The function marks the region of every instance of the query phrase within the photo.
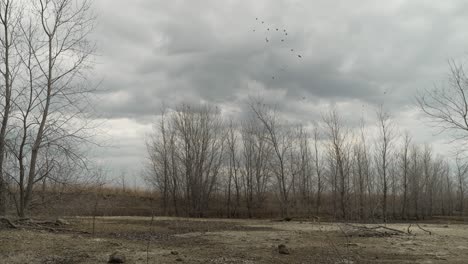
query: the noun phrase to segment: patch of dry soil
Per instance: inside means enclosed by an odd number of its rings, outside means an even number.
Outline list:
[[[468,226],[433,224],[420,225],[423,229],[431,231],[431,235],[414,225],[410,228],[411,234],[408,234],[408,224],[390,224],[385,227],[402,231],[386,235],[371,235],[359,236],[355,228],[345,224],[304,222],[277,222],[266,220],[243,220],[197,219],[158,217],[150,227],[151,218],[137,217],[105,217],[96,219],[95,235],[91,235],[92,227],[92,218],[79,218],[65,219],[71,224],[65,229],[43,229],[24,227],[16,229],[0,228],[0,263],[45,263],[49,264],[68,263],[106,263],[110,254],[116,251],[125,255],[128,263],[159,263],[391,263],[467,263],[468,255]],[[279,254],[277,249],[280,244],[287,245],[290,255]],[[373,225],[365,225],[366,229],[372,230],[379,226]]]

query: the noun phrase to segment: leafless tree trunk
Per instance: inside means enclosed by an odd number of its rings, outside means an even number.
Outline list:
[[[406,132],[403,139],[403,146],[402,151],[400,155],[400,159],[401,177],[402,177],[401,182],[403,190],[402,205],[401,216],[405,219],[409,218],[408,217],[408,199],[409,187],[408,189],[409,182],[408,180],[410,164],[410,159],[409,154],[411,142],[411,138],[408,132]]]
[[[227,215],[229,218],[236,214],[238,209],[240,199],[239,180],[238,174],[239,168],[239,163],[237,147],[238,141],[237,136],[233,122],[231,120],[228,131],[227,139],[228,155],[229,159],[228,164],[229,170],[228,174],[227,199]],[[232,187],[233,183],[235,188],[235,205],[232,209]]]
[[[468,171],[468,163],[464,162],[460,156],[458,155],[455,160],[456,162],[456,172],[458,188],[458,210],[461,216],[462,215],[464,214],[464,207],[465,191],[466,179]]]
[[[329,150],[331,159],[335,172],[336,178],[335,183],[338,187],[340,206],[341,212],[341,216],[344,220],[348,217],[347,212],[348,199],[347,195],[349,186],[349,168],[350,164],[349,159],[349,144],[347,143],[349,131],[343,128],[342,121],[335,108],[322,118],[327,128],[330,143]]]
[[[217,183],[224,155],[225,141],[225,131],[217,109],[207,106],[193,106],[183,105],[177,109],[173,117],[174,128],[178,136],[179,148],[183,151],[179,155],[182,165],[185,177],[186,199],[190,215],[202,217],[208,207],[209,200]]]
[[[263,125],[257,122],[256,116],[251,116],[242,123],[241,133],[242,145],[242,150],[241,175],[248,216],[253,218],[254,210],[263,207],[271,172],[270,160],[273,154],[271,146],[267,140],[268,135],[266,130]]]
[[[368,183],[370,166],[368,157],[368,153],[365,135],[365,131],[364,122],[361,122],[360,133],[359,140],[355,144],[353,151],[354,155],[354,163],[355,173],[357,176],[356,187],[358,195],[359,211],[359,217],[362,221],[367,218],[366,209],[366,195],[369,182]]]
[[[0,73],[2,78],[2,82],[0,94],[2,101],[0,105],[2,107],[1,114],[2,120],[0,130],[0,216],[6,214],[7,184],[4,165],[7,148],[7,133],[13,105],[14,106],[13,89],[14,81],[18,70],[19,60],[15,58],[16,52],[15,48],[19,41],[19,24],[21,23],[23,6],[19,6],[18,1],[8,0],[0,0],[0,28],[4,31],[0,35],[0,55],[2,60],[2,64],[0,68]]]
[[[312,212],[312,176],[313,172],[312,161],[312,155],[310,150],[309,141],[309,136],[304,127],[300,126],[297,132],[297,158],[292,160],[292,163],[294,167],[295,173],[298,177],[297,182],[299,194],[300,197],[294,197],[300,200],[298,209],[306,209],[307,216],[311,217],[310,216]],[[296,154],[291,154],[294,156]]]
[[[276,162],[271,164],[279,167],[275,171],[279,193],[279,199],[281,211],[281,215],[284,217],[289,217],[290,196],[289,196],[293,181],[291,172],[288,168],[288,162],[292,162],[288,158],[288,153],[292,147],[293,143],[290,129],[281,125],[278,121],[275,111],[268,109],[263,103],[263,107],[260,102],[255,102],[250,105],[252,110],[263,125],[267,133],[269,142],[273,150]]]
[[[467,99],[468,79],[462,65],[457,64],[453,61],[449,62],[450,74],[447,87],[437,87],[431,90],[429,89],[424,90],[418,97],[417,101],[420,108],[427,116],[431,121],[433,125],[451,134],[455,140],[460,140],[463,144],[468,138],[468,103]]]
[[[316,203],[316,211],[315,209],[316,216],[319,216],[321,211],[322,195],[322,191],[324,190],[323,175],[323,161],[321,157],[321,155],[319,155],[319,132],[317,128],[314,128],[314,153],[315,151],[314,159],[315,171],[317,179]]]
[[[390,156],[392,155],[391,151],[392,151],[394,136],[394,130],[393,125],[388,114],[384,112],[383,107],[378,110],[377,115],[379,126],[379,139],[376,145],[376,158],[377,170],[381,179],[382,189],[382,207],[383,219],[385,223],[387,221],[388,213],[388,208],[387,210],[388,203],[387,198],[388,200],[389,179],[388,179]]]
[[[41,0],[32,4],[29,16],[29,24],[25,19],[21,27],[22,36],[24,41],[17,48],[22,65],[22,76],[25,81],[24,88],[19,91],[15,104],[20,114],[14,128],[16,135],[9,147],[13,153],[18,163],[19,175],[12,175],[19,187],[20,196],[18,203],[20,216],[24,216],[32,200],[34,185],[46,178],[50,178],[52,171],[58,169],[59,159],[65,157],[77,163],[82,163],[84,167],[86,160],[79,149],[81,144],[90,142],[93,127],[87,120],[88,95],[95,89],[86,86],[86,72],[92,66],[91,57],[95,48],[89,43],[88,36],[93,28],[94,17],[90,14],[90,2],[74,0]]]
[[[418,218],[419,220],[419,210],[420,188],[420,178],[422,173],[421,169],[420,160],[420,156],[421,156],[419,148],[415,145],[413,145],[411,149],[411,156],[410,165],[411,163],[410,172],[411,174],[409,182],[410,187],[411,191],[411,199],[413,202],[413,213],[417,220]]]

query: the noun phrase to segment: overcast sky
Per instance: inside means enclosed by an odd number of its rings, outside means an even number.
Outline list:
[[[99,150],[96,155],[101,162],[115,171],[124,170],[131,176],[139,173],[145,158],[145,138],[163,104],[174,105],[180,102],[210,102],[219,105],[226,113],[239,114],[245,106],[245,100],[250,96],[260,96],[268,101],[279,103],[281,110],[292,120],[300,120],[304,123],[311,123],[332,105],[336,105],[348,119],[364,117],[370,120],[375,116],[374,107],[383,104],[391,113],[402,130],[409,129],[416,141],[433,143],[441,149],[445,148],[442,137],[434,135],[435,131],[426,127],[414,105],[414,98],[418,90],[443,84],[448,74],[448,60],[465,61],[468,48],[468,1],[393,0],[389,1],[361,0],[222,0],[163,0],[93,0],[98,19],[94,36],[99,51],[93,78],[102,82],[97,107],[112,147]]]

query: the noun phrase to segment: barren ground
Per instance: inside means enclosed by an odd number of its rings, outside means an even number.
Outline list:
[[[239,220],[197,219],[156,217],[151,228],[151,218],[139,217],[104,217],[96,219],[96,234],[92,235],[92,218],[74,218],[66,219],[71,224],[59,227],[53,226],[44,228],[38,225],[21,226],[17,229],[0,228],[0,263],[47,263],[51,264],[64,263],[107,263],[110,254],[117,251],[125,255],[128,263],[154,263],[468,263],[468,226],[461,224],[442,223],[420,224],[422,228],[432,232],[428,233],[414,225],[410,228],[411,234],[407,234],[409,224],[388,224],[387,227],[403,231],[397,234],[389,229],[379,229],[382,235],[373,234],[373,228],[369,233],[355,227],[363,224],[320,223],[308,221],[296,221],[284,222],[268,220]],[[286,245],[290,251],[290,255],[280,255],[277,248],[280,243]],[[371,228],[377,225],[364,225]],[[150,240],[148,254],[147,247]]]

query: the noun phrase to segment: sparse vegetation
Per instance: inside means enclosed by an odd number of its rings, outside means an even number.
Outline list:
[[[363,54],[329,59],[338,63],[310,62],[315,59],[305,45],[294,45],[298,31],[273,24],[265,18],[255,18],[254,28],[246,30],[262,43],[247,53],[252,58],[262,57],[264,64],[259,68],[235,52],[236,71],[246,68],[255,72],[255,78],[245,73],[230,72],[231,58],[218,49],[218,43],[244,49],[231,35],[222,43],[199,42],[197,47],[179,47],[178,43],[206,35],[216,40],[217,35],[200,28],[184,37],[164,36],[157,40],[149,33],[137,36],[138,26],[128,24],[120,30],[132,41],[150,41],[153,48],[130,55],[144,61],[156,50],[187,65],[191,61],[178,58],[210,56],[210,72],[219,66],[225,73],[213,77],[217,86],[224,86],[234,74],[236,88],[247,86],[247,90],[221,100],[187,100],[169,96],[171,102],[158,113],[145,113],[143,105],[135,116],[128,113],[99,117],[94,106],[99,101],[94,73],[96,48],[94,0],[0,0],[0,262],[11,263],[287,263],[431,263],[435,261],[465,263],[468,256],[466,241],[468,159],[465,146],[468,138],[468,77],[462,65],[450,60],[447,85],[421,90],[410,110],[420,112],[442,135],[449,135],[456,151],[440,151],[441,142],[420,142],[417,132],[402,125],[396,113],[402,115],[389,99],[389,84],[366,79],[363,68],[353,66],[374,61],[357,58]],[[126,124],[122,117],[146,124],[155,116],[152,131],[135,133],[141,142],[146,141],[146,157],[139,156],[141,182],[129,187],[126,168],[120,168],[121,174],[108,177],[105,158],[94,157],[91,153],[100,147],[96,122],[115,119]],[[140,68],[128,63],[121,75],[152,75],[151,81],[136,78],[123,84],[132,87],[168,79],[171,84],[161,90],[187,85],[199,88],[206,78],[202,61],[188,67],[197,74],[188,81],[178,79],[185,71],[170,64],[171,71],[153,75],[148,68],[162,68],[149,63]],[[348,93],[343,99],[326,100],[304,88],[324,89],[365,84],[369,95]],[[113,103],[138,104],[153,92],[134,90],[135,97],[116,89],[115,94],[106,93]],[[345,107],[348,102],[364,106],[373,116],[357,115],[356,107]],[[345,31],[369,31],[353,22]],[[161,27],[179,32],[181,27],[168,24]],[[330,32],[319,27],[301,32]],[[129,156],[113,157],[123,164]],[[370,85],[384,94],[370,93]],[[137,149],[135,141],[129,140],[130,148]],[[301,104],[301,108],[291,107],[291,102]],[[157,23],[167,23],[169,15]],[[347,77],[354,74],[360,75],[357,79]],[[260,92],[253,98],[250,91]],[[204,23],[212,22],[213,14]],[[283,102],[288,96],[296,99]],[[313,77],[320,80],[311,85]],[[277,51],[283,55],[272,56]]]

